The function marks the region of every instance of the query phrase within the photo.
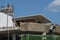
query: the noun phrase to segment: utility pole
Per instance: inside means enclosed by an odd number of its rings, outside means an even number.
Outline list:
[[[9,23],[9,15],[13,17],[14,13],[13,12],[13,8],[11,4],[9,4],[5,7],[8,7],[6,8],[7,18],[7,22],[8,34],[8,40],[10,40],[10,35],[9,32],[10,34],[8,25]],[[11,18],[11,20],[12,20],[12,19]]]

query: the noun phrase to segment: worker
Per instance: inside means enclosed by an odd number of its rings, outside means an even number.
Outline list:
[[[56,24],[51,24],[50,28],[49,29],[48,33],[52,34],[55,28],[56,28],[55,25]]]

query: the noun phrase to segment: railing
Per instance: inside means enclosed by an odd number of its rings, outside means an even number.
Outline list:
[[[1,29],[0,27],[0,31],[4,31],[13,30],[19,30],[19,27],[2,27]]]

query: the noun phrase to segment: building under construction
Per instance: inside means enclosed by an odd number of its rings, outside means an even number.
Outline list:
[[[22,17],[14,17],[14,12],[13,8],[11,4],[7,4],[9,5],[6,5],[1,8],[0,9],[0,40],[60,40],[60,25],[59,25],[55,23],[54,27],[55,26],[56,27],[51,34],[50,32],[49,34],[50,26],[53,24],[52,21],[42,15],[34,15]]]

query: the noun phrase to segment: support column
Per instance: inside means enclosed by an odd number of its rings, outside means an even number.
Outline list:
[[[13,34],[12,36],[12,40],[16,40],[16,34]]]

